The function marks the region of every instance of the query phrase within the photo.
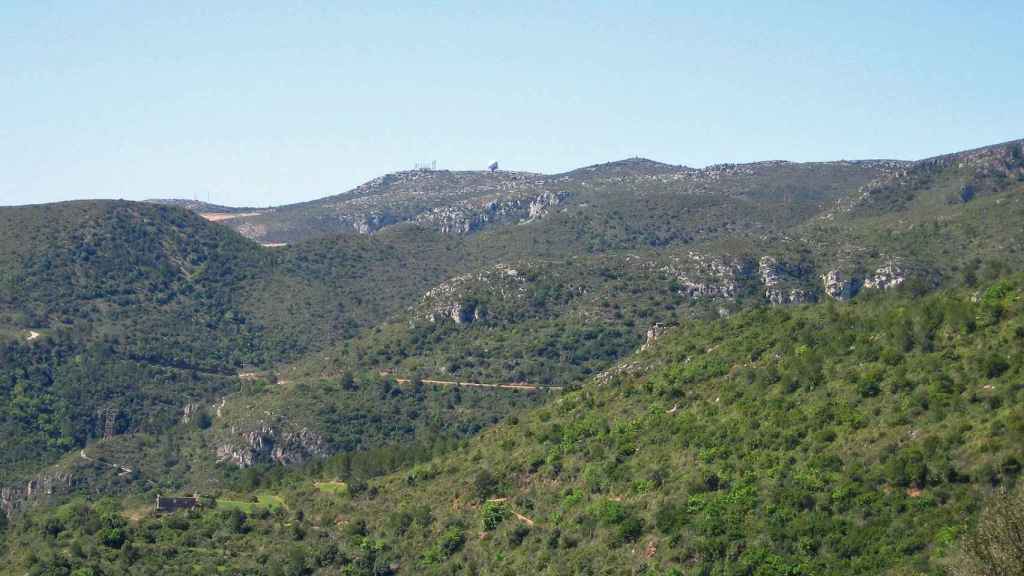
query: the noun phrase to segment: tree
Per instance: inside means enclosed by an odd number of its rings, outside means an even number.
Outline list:
[[[350,372],[346,372],[342,374],[340,382],[343,390],[350,391],[357,389],[357,387],[353,376]]]
[[[212,418],[208,412],[204,409],[200,410],[195,419],[195,423],[198,428],[204,430],[208,429],[212,424]]]
[[[478,499],[482,501],[492,496],[498,487],[498,481],[489,470],[483,469],[478,472],[474,479],[473,485],[475,494]]]

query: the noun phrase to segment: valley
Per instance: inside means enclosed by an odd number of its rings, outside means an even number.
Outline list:
[[[761,162],[694,169],[634,158],[556,174],[422,170],[390,174],[323,200],[269,208],[233,208],[190,201],[81,201],[0,209],[0,506],[5,518],[3,556],[18,573],[165,573],[256,573],[274,557],[303,574],[603,573],[666,574],[939,573],[988,500],[1015,485],[1024,458],[1021,404],[1024,336],[1020,313],[1024,254],[1024,140],[917,161]],[[196,494],[210,500],[199,509],[165,515],[147,512],[155,496]]]

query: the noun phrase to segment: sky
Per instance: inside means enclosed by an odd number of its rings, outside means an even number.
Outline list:
[[[1024,1],[780,2],[382,2],[136,2],[12,0],[0,3],[0,206],[89,198],[194,198],[236,206],[280,205],[340,193],[376,176],[433,161],[445,169],[482,169],[497,159],[503,169],[552,173],[634,156],[690,166],[775,159],[802,161],[874,158],[916,159],[1024,137]]]

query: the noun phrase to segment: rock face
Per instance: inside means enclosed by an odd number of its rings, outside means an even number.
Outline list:
[[[736,297],[739,291],[740,282],[752,276],[754,267],[752,262],[744,259],[734,259],[691,252],[684,257],[673,257],[670,263],[661,270],[675,279],[679,286],[678,293],[691,298],[717,298],[732,299]]]
[[[201,407],[200,403],[192,402],[187,402],[183,408],[183,412],[181,420],[183,424],[187,424],[193,421],[193,420],[198,414]]]
[[[905,271],[893,260],[877,268],[873,273],[866,276],[862,281],[839,270],[832,270],[822,275],[821,278],[824,292],[830,297],[837,300],[848,300],[856,295],[862,289],[878,289],[885,290],[902,285],[906,279]]]
[[[833,270],[826,273],[821,276],[824,292],[830,297],[837,300],[848,300],[858,293],[859,285],[858,281],[854,278],[849,277],[841,271],[837,270]]]
[[[360,234],[370,234],[398,221],[395,215],[375,212],[360,215],[352,221],[353,228]]]
[[[806,265],[787,264],[770,255],[763,255],[759,257],[733,257],[703,254],[691,251],[684,256],[670,258],[669,262],[659,270],[677,282],[679,294],[695,299],[701,298],[723,300],[733,300],[742,294],[762,293],[769,304],[782,305],[813,303],[819,299],[813,287],[815,275],[813,269]]]
[[[480,272],[457,276],[427,291],[423,296],[417,316],[431,322],[450,320],[458,324],[466,324],[484,319],[486,313],[476,296],[486,297],[487,299],[512,302],[522,299],[527,294],[527,279],[518,269],[502,262]]]
[[[75,485],[75,478],[71,472],[54,472],[52,473],[45,473],[30,480],[23,485],[0,488],[0,510],[9,516],[33,502],[45,499],[51,496],[67,494],[71,492]]]
[[[765,298],[772,304],[778,305],[811,303],[817,299],[813,292],[799,287],[786,287],[784,277],[792,275],[772,256],[762,256],[758,262],[758,275],[763,286]]]
[[[467,201],[454,205],[435,208],[416,217],[415,222],[422,225],[433,228],[445,234],[463,235],[482,229],[488,224],[499,223],[521,223],[541,219],[568,197],[568,193],[545,191],[535,196],[487,200],[482,202],[478,200]]]
[[[321,435],[304,427],[290,431],[283,430],[281,425],[272,425],[261,422],[253,428],[245,431],[238,431],[234,426],[230,429],[236,440],[223,442],[216,447],[216,457],[218,462],[229,462],[240,467],[249,467],[257,463],[271,462],[283,465],[300,464],[314,457],[324,457],[328,455],[328,445]]]
[[[648,350],[655,344],[659,337],[663,335],[670,327],[669,325],[658,323],[651,326],[646,333],[646,338],[644,343],[639,350],[641,352]]]
[[[905,280],[905,275],[902,269],[894,263],[890,263],[880,267],[871,275],[864,280],[864,287],[871,289],[880,289],[885,290],[897,287],[903,284]]]
[[[305,203],[289,205],[234,217],[224,222],[247,237],[262,242],[291,242],[312,237],[351,232],[370,235],[391,225],[410,222],[448,234],[467,234],[491,224],[514,224],[542,218],[571,196],[554,179],[538,174],[505,171],[485,172],[418,169],[393,173],[369,181],[345,193]]]
[[[560,205],[569,195],[564,192],[549,192],[545,191],[530,201],[528,208],[528,220],[535,220],[543,217],[547,215],[552,207]]]
[[[997,190],[1008,182],[1024,179],[1024,142],[1017,141],[911,162],[900,162],[892,161],[880,177],[862,186],[854,196],[838,201],[836,209],[823,215],[822,219],[832,219],[838,212],[852,212],[860,210],[890,210],[892,205],[912,199],[914,189],[931,180],[938,173],[944,170],[954,170],[957,176],[968,180],[950,200],[960,203],[966,203],[981,195]]]
[[[817,301],[814,292],[804,287],[809,271],[784,265],[771,256],[762,256],[755,260],[751,258],[733,258],[689,252],[686,257],[673,258],[661,271],[675,279],[679,286],[679,293],[692,299],[703,298],[733,300],[743,291],[761,291],[768,302],[778,305],[807,303]]]

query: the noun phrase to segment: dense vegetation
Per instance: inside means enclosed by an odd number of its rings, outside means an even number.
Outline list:
[[[719,165],[700,170],[634,158],[551,175],[515,172],[420,170],[394,173],[377,178],[344,193],[302,203],[281,206],[227,219],[224,223],[261,242],[297,242],[344,233],[377,231],[399,224],[415,222],[431,229],[461,233],[508,229],[509,225],[537,220],[537,202],[548,206],[541,211],[556,219],[545,231],[571,241],[571,247],[601,250],[634,246],[638,240],[654,245],[719,237],[734,233],[762,233],[795,224],[821,210],[825,205],[902,164],[882,161],[813,163],[767,162],[742,165]],[[545,245],[549,239],[512,233],[523,241]],[[561,250],[567,247],[561,242],[548,245],[545,250]],[[189,207],[204,213],[209,207],[200,204]]]
[[[215,405],[195,404],[189,418],[174,416],[171,421],[149,424],[132,433],[92,441],[86,449],[87,459],[76,450],[47,470],[72,476],[77,491],[107,494],[202,492],[208,494],[231,488],[241,480],[248,489],[284,469],[281,464],[331,470],[341,479],[366,478],[392,471],[444,451],[512,413],[542,401],[547,393],[535,391],[437,387],[414,383],[399,385],[392,379],[369,374],[347,375],[327,380],[278,384],[250,380]],[[69,492],[61,489],[49,501],[58,503]],[[239,457],[251,457],[244,468],[239,468]],[[131,473],[124,473],[120,465],[129,466]]]
[[[26,569],[66,565],[93,566],[97,573],[143,572],[155,556],[168,565],[289,573],[492,573],[817,574],[938,573],[989,492],[1016,483],[1024,460],[1024,322],[1024,278],[1014,276],[973,291],[949,291],[918,299],[906,294],[863,299],[854,303],[751,310],[724,320],[694,321],[661,338],[654,348],[550,404],[484,432],[459,451],[369,483],[354,494],[313,487],[316,471],[281,476],[261,489],[282,498],[283,506],[243,515],[221,511],[125,521],[128,504],[74,505],[21,519],[10,545]],[[261,568],[259,558],[281,559]]]
[[[431,172],[380,179],[356,194],[224,222],[237,225],[277,218],[288,238],[317,237],[291,246],[266,248],[180,208],[122,202],[78,202],[0,210],[0,506],[14,514],[0,520],[12,571],[61,574],[172,573],[483,573],[937,574],[990,492],[1013,486],[1023,464],[1021,279],[1008,275],[1024,267],[1024,148],[1017,142],[920,162],[762,163],[693,170],[634,159],[553,176]],[[357,220],[332,213],[347,200],[399,210],[375,223],[373,235],[325,235]],[[156,518],[147,512],[154,495],[192,491],[218,499],[201,512]],[[441,387],[424,379],[563,386],[566,392]],[[437,231],[468,215],[466,202],[481,202],[499,216],[471,225],[469,235]],[[834,302],[821,283],[828,272],[849,281],[843,302]],[[564,201],[535,216],[530,197],[563,192]],[[680,326],[638,353],[651,325]],[[867,281],[882,270],[900,281],[872,290]],[[793,293],[808,306],[768,306]],[[101,501],[76,499],[85,494],[117,497]]]
[[[160,433],[176,422],[186,402],[210,402],[240,388],[235,374],[254,368],[270,368],[354,334],[401,309],[404,301],[452,273],[461,264],[449,238],[418,230],[399,230],[385,238],[350,237],[313,242],[302,247],[277,250],[264,249],[232,232],[181,209],[123,202],[75,202],[0,210],[0,432],[4,439],[0,483],[5,484],[104,434],[106,411],[115,412],[114,433]]]

